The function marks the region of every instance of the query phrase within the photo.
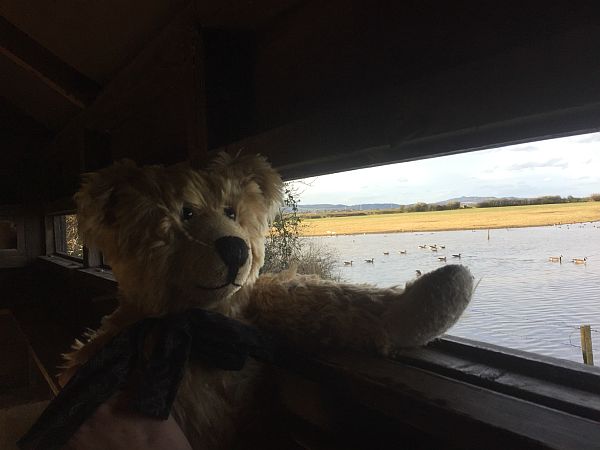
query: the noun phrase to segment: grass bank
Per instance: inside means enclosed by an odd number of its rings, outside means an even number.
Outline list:
[[[364,216],[356,216],[308,219],[303,220],[302,236],[312,236],[338,234],[385,233],[402,232],[458,230],[540,226],[556,224],[578,223],[600,220],[600,202],[586,202],[582,203],[569,203],[545,205],[520,206],[489,208],[473,208],[441,211],[387,214],[376,214]]]

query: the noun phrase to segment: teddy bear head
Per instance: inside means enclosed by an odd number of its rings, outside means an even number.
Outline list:
[[[221,152],[205,169],[197,170],[184,163],[169,167],[156,166],[138,167],[131,161],[125,160],[94,173],[86,174],[79,192],[75,195],[80,233],[86,242],[102,251],[106,262],[110,265],[119,284],[122,303],[135,308],[146,315],[156,315],[198,307],[210,307],[227,299],[243,286],[250,286],[257,278],[264,261],[264,242],[271,219],[281,204],[282,179],[263,157],[256,155],[233,157]]]

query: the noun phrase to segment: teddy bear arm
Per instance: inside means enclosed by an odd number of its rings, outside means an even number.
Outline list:
[[[250,319],[260,327],[281,336],[302,347],[315,348],[325,347],[344,348],[388,354],[394,347],[409,347],[422,345],[442,334],[456,321],[470,300],[472,291],[472,278],[468,270],[461,266],[447,266],[422,277],[408,285],[406,289],[396,288],[383,289],[367,285],[342,284],[311,277],[296,276],[286,279],[281,276],[269,276],[257,282],[253,290],[248,309]]]
[[[402,302],[394,302],[384,316],[384,327],[392,333],[392,340],[394,345],[400,347],[414,347],[424,345],[446,332],[450,327],[456,323],[470,302],[474,290],[473,283],[473,278],[469,270],[463,266],[457,265],[448,265],[426,274],[412,282],[407,283],[404,296]]]

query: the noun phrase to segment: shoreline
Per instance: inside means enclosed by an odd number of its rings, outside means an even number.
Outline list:
[[[393,230],[353,232],[343,233],[319,234],[300,234],[300,237],[323,237],[344,236],[373,234],[388,234],[411,233],[428,233],[454,231],[478,231],[519,228],[549,227],[552,226],[564,226],[588,223],[600,222],[600,218],[592,221],[580,221],[555,224],[557,223],[537,225],[539,224],[521,225],[498,226],[482,227],[460,228],[446,228],[426,229],[404,230]]]
[[[483,208],[475,208],[441,211],[420,212],[336,217],[312,219],[303,219],[303,228],[300,232],[300,237],[317,237],[343,235],[410,233],[446,231],[453,231],[520,228],[526,228],[557,225],[566,226],[600,221],[600,202],[580,203]]]

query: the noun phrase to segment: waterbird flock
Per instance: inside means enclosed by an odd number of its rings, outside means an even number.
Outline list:
[[[425,244],[421,245],[417,245],[419,249],[430,249],[432,252],[436,252],[440,249],[445,249],[445,245],[437,244]],[[562,263],[563,255],[561,254],[557,256],[549,256],[547,261],[557,263]],[[570,260],[574,264],[587,264],[587,257],[579,258],[574,257]],[[447,256],[438,256],[437,260],[441,262],[447,262]],[[374,264],[374,258],[364,259],[364,263]],[[353,266],[353,260],[348,261],[343,261],[344,266]],[[462,259],[462,253],[456,253],[451,256],[457,259]],[[422,275],[421,270],[416,269],[415,273],[417,278]],[[399,250],[399,254],[406,255],[408,250],[405,249]],[[383,251],[383,255],[388,256],[390,255],[390,251]]]
[[[421,249],[425,249],[429,248],[432,252],[436,252],[440,249],[445,249],[445,245],[437,244],[429,244],[427,245],[417,245]],[[348,261],[343,261],[344,266],[353,266],[354,260],[350,260]],[[447,261],[447,256],[437,256],[438,261],[443,262]],[[370,264],[374,264],[374,257],[366,259],[364,259],[364,262]],[[422,275],[421,270],[416,269],[415,273],[417,278]],[[452,257],[461,259],[461,252],[456,254],[452,254]],[[399,250],[399,254],[404,255],[408,253],[406,249],[402,249],[404,250]],[[390,256],[390,251],[383,251],[383,256]]]

